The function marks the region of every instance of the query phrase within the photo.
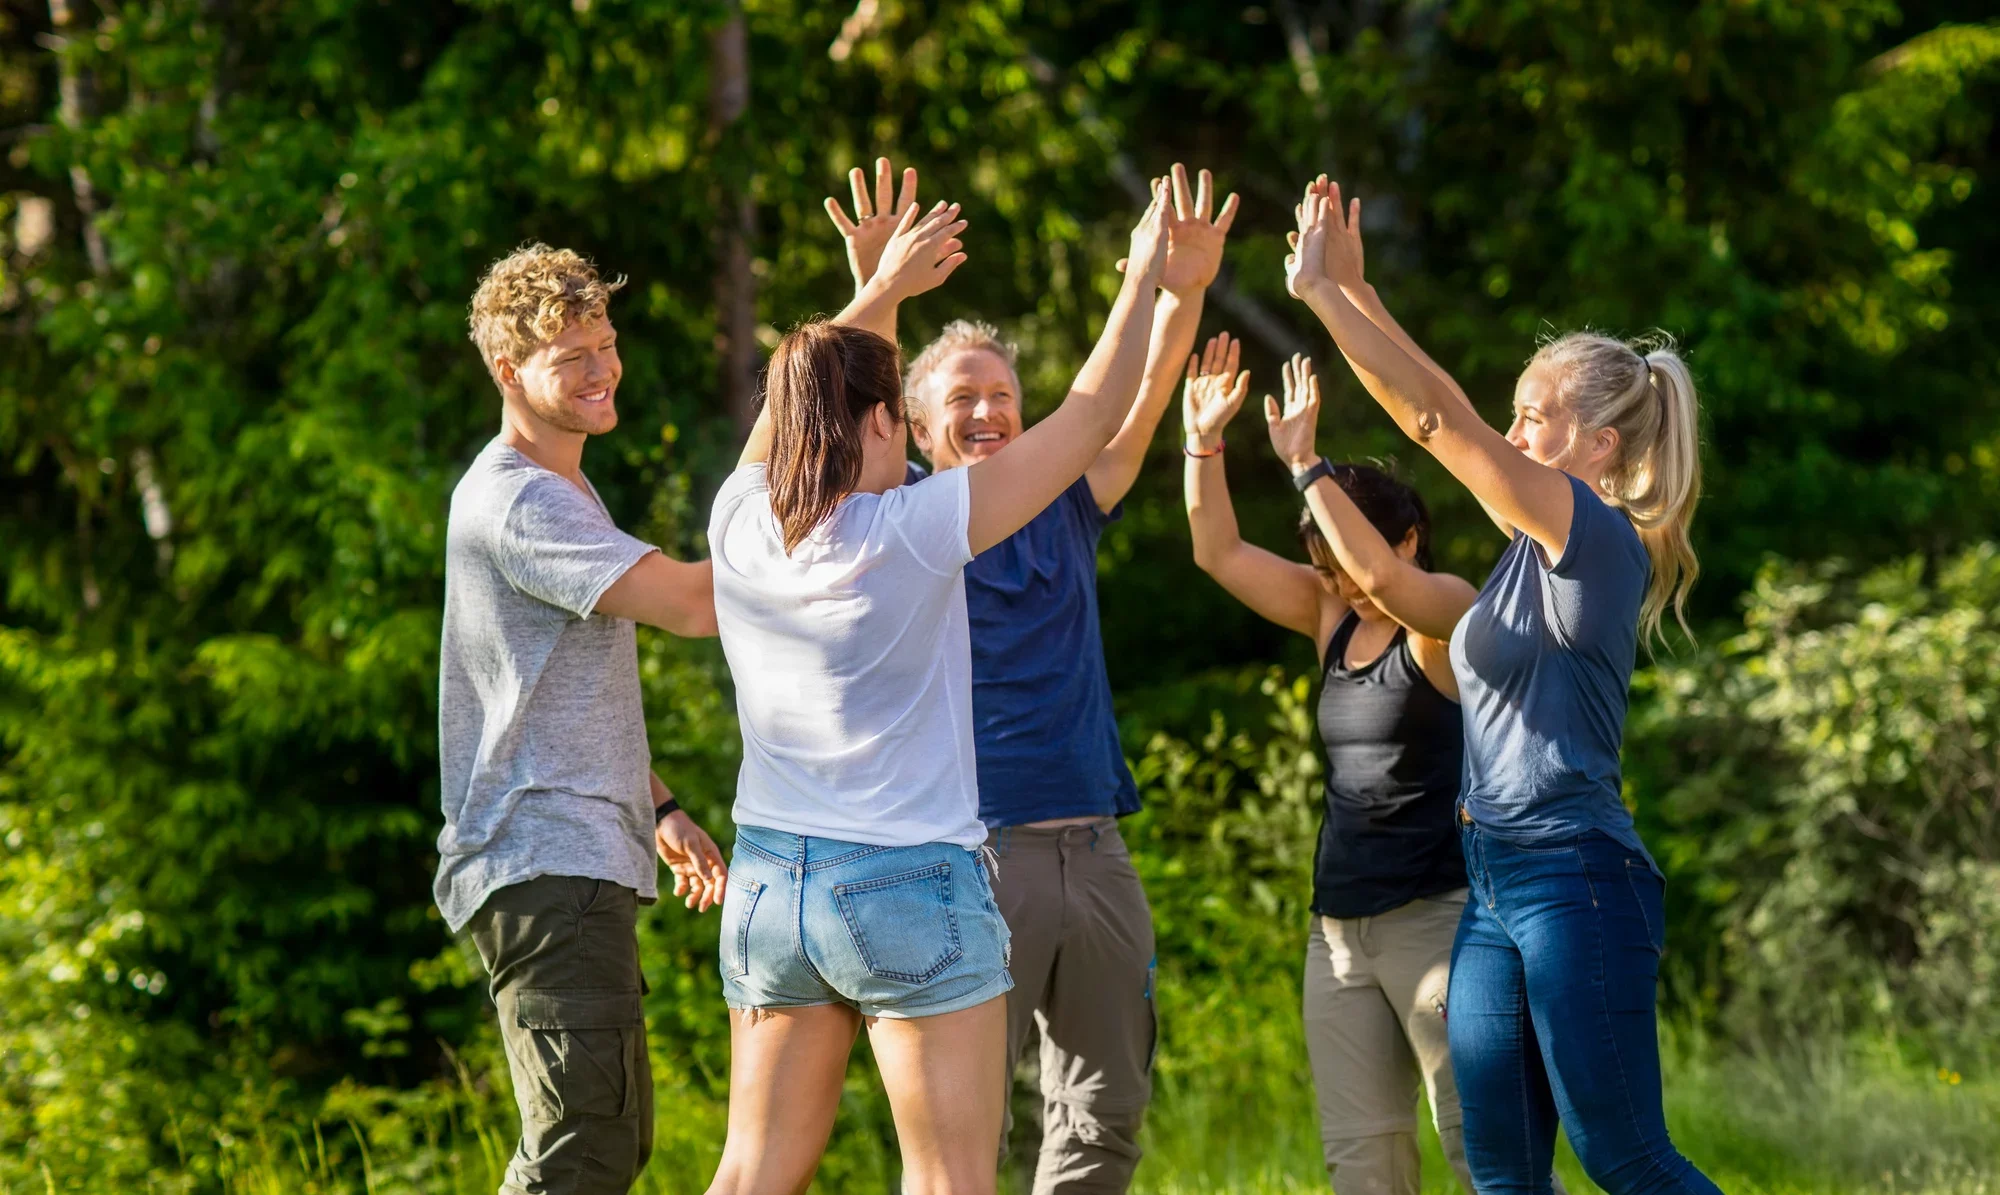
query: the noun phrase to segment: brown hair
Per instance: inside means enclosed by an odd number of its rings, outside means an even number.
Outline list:
[[[1395,476],[1393,461],[1377,461],[1366,464],[1344,463],[1334,464],[1332,478],[1394,550],[1414,529],[1418,537],[1414,565],[1429,572],[1431,568],[1431,520],[1427,506],[1416,489]],[[1308,507],[1303,510],[1295,532],[1316,567],[1330,571],[1339,568],[1338,560]]]
[[[477,287],[469,310],[470,335],[491,371],[497,358],[506,357],[517,365],[539,345],[557,337],[570,326],[604,318],[610,296],[624,285],[623,277],[605,282],[589,260],[574,252],[535,242],[523,246],[491,266]]]
[[[1701,491],[1698,399],[1693,379],[1671,336],[1659,331],[1629,342],[1586,331],[1570,333],[1544,344],[1528,365],[1545,369],[1559,401],[1573,414],[1572,441],[1601,428],[1617,429],[1619,448],[1599,483],[1606,502],[1626,513],[1651,559],[1652,573],[1640,614],[1641,635],[1650,643],[1660,632],[1664,613],[1671,608],[1684,633],[1692,637],[1684,616],[1685,599],[1700,570],[1688,531]]]
[[[894,343],[870,331],[817,319],[797,327],[780,341],[771,359],[765,381],[773,431],[767,473],[771,504],[787,554],[829,517],[858,482],[863,459],[863,425],[876,405],[885,405],[892,420],[904,419],[899,352]]]

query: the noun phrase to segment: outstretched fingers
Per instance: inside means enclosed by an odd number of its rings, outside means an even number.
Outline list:
[[[1180,163],[1176,163],[1171,167],[1172,195],[1175,218],[1185,221],[1198,210],[1190,190],[1186,167]]]
[[[1231,192],[1226,198],[1214,222],[1217,231],[1226,234],[1232,225],[1239,207],[1239,197],[1236,192]],[[1204,171],[1204,177],[1208,172]]]
[[[865,220],[876,214],[868,193],[866,176],[860,167],[852,167],[849,173],[850,188],[857,220]]]
[[[851,237],[857,232],[858,226],[847,214],[835,197],[829,196],[824,201],[825,210],[843,237]]]

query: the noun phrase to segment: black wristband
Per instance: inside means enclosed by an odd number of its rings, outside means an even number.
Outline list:
[[[1302,493],[1306,491],[1321,477],[1334,477],[1335,465],[1322,455],[1316,463],[1303,470],[1292,474],[1292,481],[1296,489]]]
[[[655,807],[655,822],[656,826],[668,816],[681,810],[677,800],[670,796],[668,799]]]

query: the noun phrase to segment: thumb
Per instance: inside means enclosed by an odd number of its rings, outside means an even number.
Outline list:
[[[1129,258],[1119,258],[1115,264],[1115,268],[1118,272],[1122,273],[1126,272],[1129,261]]]
[[[1266,394],[1264,401],[1265,415],[1268,423],[1275,424],[1280,421],[1280,411],[1278,400],[1270,394]]]

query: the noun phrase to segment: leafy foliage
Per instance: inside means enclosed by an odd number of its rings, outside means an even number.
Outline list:
[[[1495,414],[1542,328],[1667,326],[1692,347],[1712,425],[1704,609],[1719,620],[1771,550],[1793,558],[1941,558],[2000,514],[2000,404],[1993,359],[2000,281],[1964,265],[1991,257],[1995,30],[1971,4],[1533,1],[1229,7],[1004,0],[883,0],[870,15],[797,0],[746,0],[750,101],[737,126],[710,127],[710,42],[734,4],[495,0],[0,0],[0,919],[0,1182],[133,1184],[199,1156],[187,1133],[244,1137],[269,1109],[346,1110],[412,1126],[491,1097],[478,964],[445,937],[428,896],[436,804],[434,673],[446,495],[492,427],[492,390],[463,334],[463,303],[483,264],[529,237],[572,245],[633,280],[619,300],[625,427],[592,449],[588,469],[622,523],[684,555],[701,553],[700,520],[736,431],[717,394],[719,226],[748,199],[759,338],[845,297],[843,255],[818,206],[848,166],[883,151],[922,167],[925,193],[966,202],[975,262],[904,322],[912,342],[959,314],[995,318],[1019,338],[1032,400],[1060,395],[1110,302],[1113,261],[1146,176],[1181,157],[1246,197],[1206,323],[1250,335],[1253,370],[1319,338],[1281,294],[1282,229],[1299,179],[1332,168],[1366,196],[1374,277],[1402,318]],[[1268,716],[1245,678],[1304,654],[1194,574],[1167,448],[1103,552],[1107,648],[1155,805],[1135,827],[1179,987],[1203,1032],[1285,1010],[1312,801],[1303,691],[1283,681],[1271,740],[1215,728]],[[1849,884],[1863,844],[1736,779],[1749,768],[1798,769],[1797,791],[1832,792],[1768,702],[1718,745],[1712,768],[1635,769],[1719,854],[1682,860],[1731,967],[1784,946],[1792,906],[1755,904],[1753,867],[1786,834],[1833,852],[1812,883]],[[641,641],[652,740],[663,772],[705,822],[722,823],[737,749],[726,679],[714,645]],[[661,1085],[708,1110],[726,1072],[709,924],[664,906],[644,926]],[[1828,923],[1838,939],[1926,966],[1925,990],[1986,982],[1957,925],[1983,925],[1977,872],[1925,871],[1949,852],[1925,845],[1890,917]],[[1499,547],[1455,486],[1419,460],[1447,566],[1477,575]],[[1284,544],[1294,500],[1247,435],[1235,448],[1240,513],[1252,539]],[[1396,448],[1387,423],[1351,388],[1330,394],[1325,447],[1353,456]],[[886,1118],[860,1085],[848,1111],[874,1135],[835,1162],[857,1184],[884,1173]],[[1223,1074],[1224,1057],[1170,1026],[1163,1083]],[[1723,694],[1766,700],[1740,677],[1671,707],[1692,733],[1729,722]],[[1867,792],[1917,791],[1871,762]],[[1886,680],[1930,701],[1915,671]],[[219,1162],[190,1183],[235,1182]]]
[[[1660,670],[1658,696],[1636,749],[1643,807],[1657,801],[1669,870],[1694,882],[1708,922],[1694,932],[1715,941],[1726,1009],[1740,1029],[1758,1035],[1890,1027],[1943,1044],[1959,1058],[1983,1058],[2000,1034],[2000,1004],[1994,997],[2000,930],[2000,639],[1992,613],[2000,599],[2000,550],[1987,543],[1928,569],[1916,558],[1857,575],[1842,566],[1767,568],[1749,598],[1744,633],[1708,657]]]

